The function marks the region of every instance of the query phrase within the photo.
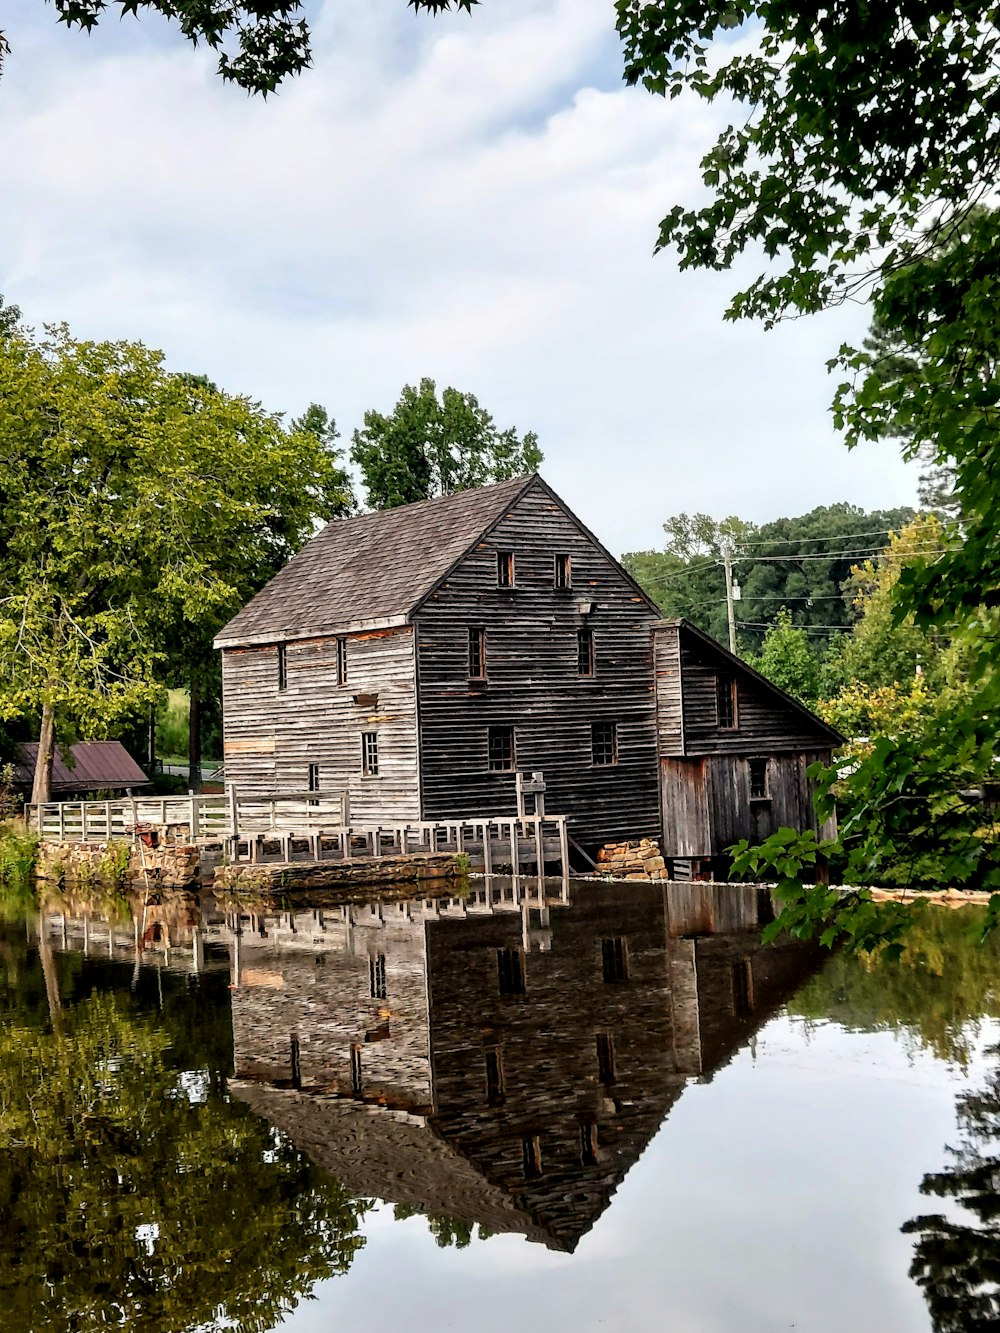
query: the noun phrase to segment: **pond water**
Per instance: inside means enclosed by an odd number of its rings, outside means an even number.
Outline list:
[[[701,885],[538,885],[475,884],[459,899],[386,893],[370,901],[249,908],[179,894],[103,912],[70,897],[9,911],[0,928],[0,1327],[7,1333],[73,1330],[323,1330],[397,1326],[412,1330],[668,1330],[672,1333],[985,1329],[999,1326],[1000,1102],[997,946],[971,944],[972,909],[927,911],[899,964],[822,953],[799,941],[759,944],[773,906],[767,892]]]

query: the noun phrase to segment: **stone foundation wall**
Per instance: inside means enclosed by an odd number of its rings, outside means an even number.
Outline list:
[[[199,877],[199,853],[196,847],[185,845],[141,849],[129,841],[113,840],[97,842],[45,842],[39,845],[35,871],[39,879],[51,882],[75,881],[79,882],[130,883],[143,886],[147,883],[167,887],[187,887],[197,882]]]
[[[640,840],[607,844],[599,850],[597,857],[597,873],[617,879],[636,881],[649,881],[669,878],[663,855],[656,840],[642,839]]]
[[[403,856],[386,857],[375,860],[272,863],[235,863],[217,866],[212,883],[217,890],[255,890],[263,892],[293,888],[324,888],[355,884],[375,885],[428,880],[461,878],[467,873],[452,853],[414,853]]]

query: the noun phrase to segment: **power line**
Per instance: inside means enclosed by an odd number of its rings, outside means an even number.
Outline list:
[[[738,547],[750,546],[797,545],[809,542],[829,542],[841,540],[852,540],[890,535],[895,529],[886,529],[858,533],[842,534],[835,534],[810,538],[806,537],[791,539],[761,539],[748,541],[738,540],[734,544]]]

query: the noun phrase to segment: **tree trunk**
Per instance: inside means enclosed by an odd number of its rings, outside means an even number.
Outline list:
[[[199,680],[196,672],[192,672],[190,678],[189,743],[188,753],[189,769],[189,788],[196,793],[201,791],[202,784],[201,775],[202,752],[201,747],[201,705]]]
[[[45,803],[51,801],[53,760],[54,754],[54,705],[50,702],[43,703],[39,742],[34,775],[31,800],[33,804]]]

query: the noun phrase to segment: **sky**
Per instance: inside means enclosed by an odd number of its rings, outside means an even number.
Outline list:
[[[427,377],[475,394],[501,427],[536,431],[545,457],[541,473],[614,552],[662,547],[662,521],[683,510],[762,521],[845,500],[870,509],[914,502],[917,476],[890,444],[846,450],[828,415],[834,385],[825,365],[841,343],[863,337],[868,313],[855,305],[771,330],[722,321],[728,298],[760,265],[725,274],[681,273],[673,253],[652,254],[660,220],[672,205],[700,199],[698,162],[724,124],[724,114],[686,97],[669,102],[624,86],[611,0],[490,0],[471,15],[415,15],[402,0],[317,0],[306,7],[313,28],[314,67],[263,102],[221,82],[212,57],[157,18],[106,18],[91,36],[55,23],[55,9],[41,0],[4,0],[3,28],[11,48],[0,83],[0,289],[32,325],[65,320],[78,338],[137,339],[163,350],[169,367],[206,374],[222,387],[294,415],[316,400],[331,411],[347,442],[368,408],[390,411],[403,385]]]

